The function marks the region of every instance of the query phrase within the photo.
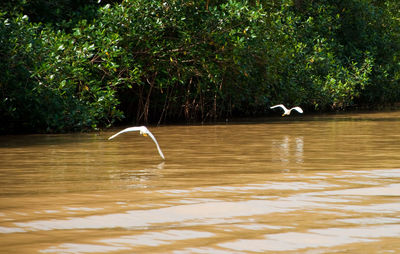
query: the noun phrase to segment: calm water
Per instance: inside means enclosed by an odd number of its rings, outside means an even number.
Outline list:
[[[204,126],[170,126],[149,128],[157,138],[166,157],[165,161],[161,160],[152,141],[135,133],[128,133],[111,140],[106,139],[117,130],[93,134],[0,136],[0,253],[280,253],[400,253],[400,112],[330,116],[278,118],[255,122]]]

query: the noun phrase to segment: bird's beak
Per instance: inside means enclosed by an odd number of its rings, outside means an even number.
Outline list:
[[[147,134],[145,133],[143,133],[143,136],[147,137]]]
[[[284,113],[282,116],[286,116]]]

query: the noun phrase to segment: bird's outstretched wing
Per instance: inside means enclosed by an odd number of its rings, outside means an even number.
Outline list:
[[[144,127],[142,126],[138,127],[130,127],[120,131],[120,132],[117,133],[108,138],[108,140],[112,139],[121,134],[127,132],[135,131],[139,131]]]
[[[280,104],[270,107],[272,109],[279,107],[280,107],[286,112],[288,110],[283,104]]]
[[[161,157],[165,160],[165,158],[157,141],[153,134],[145,127],[146,129],[146,133],[149,135],[156,145],[159,153]]]
[[[296,107],[291,108],[293,109],[299,112],[299,113],[303,113],[303,110],[299,107],[298,106]]]
[[[141,131],[141,132],[146,134],[149,135],[152,140],[153,140],[157,147],[159,153],[161,157],[165,160],[165,158],[157,141],[153,134],[146,128],[148,127],[142,126],[138,126],[136,127],[130,127],[120,131],[121,132],[119,132],[108,138],[108,140],[112,139],[120,134],[127,132],[136,131]]]

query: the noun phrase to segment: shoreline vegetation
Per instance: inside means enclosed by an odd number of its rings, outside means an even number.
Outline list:
[[[276,115],[269,107],[276,104],[299,105],[307,112],[315,113],[375,109],[390,107],[399,108],[400,94],[400,3],[396,0],[325,0],[319,1],[305,0],[247,1],[119,0],[99,1],[67,0],[55,1],[45,0],[15,1],[0,2],[0,133],[52,133],[95,130],[118,125],[166,124],[179,122],[200,123],[247,117]]]

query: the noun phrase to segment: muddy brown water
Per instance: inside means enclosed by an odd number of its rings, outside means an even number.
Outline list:
[[[136,133],[126,133],[110,141],[106,139],[118,129],[99,133],[55,135],[0,136],[0,253],[400,253],[400,112],[377,113],[261,119],[247,122],[197,126],[172,126],[150,127],[166,157],[165,162],[160,158],[153,141]]]

